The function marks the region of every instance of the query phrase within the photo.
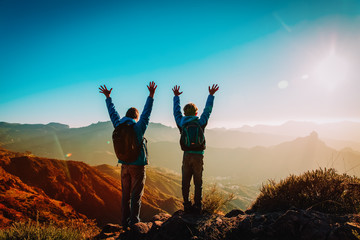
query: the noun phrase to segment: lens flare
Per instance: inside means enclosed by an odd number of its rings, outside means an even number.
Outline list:
[[[288,81],[282,80],[284,81],[280,81],[278,84],[278,86],[280,89],[284,89],[287,88],[289,84]]]
[[[64,156],[66,157],[67,157],[67,158],[72,156],[72,153],[68,153]]]
[[[300,78],[304,79],[304,80],[309,78],[309,75],[308,74],[305,74]]]
[[[339,85],[343,84],[347,79],[348,72],[349,68],[348,62],[343,58],[341,56],[337,56],[333,51],[329,55],[320,61],[315,70],[315,75],[317,84],[326,89],[330,91],[333,91],[337,89]]]

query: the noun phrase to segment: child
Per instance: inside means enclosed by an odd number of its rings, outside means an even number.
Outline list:
[[[176,86],[172,89],[175,96],[173,100],[174,104],[173,111],[174,117],[181,134],[180,144],[183,151],[184,151],[182,169],[182,191],[184,203],[184,212],[190,213],[193,209],[194,213],[200,214],[202,209],[202,184],[203,162],[203,156],[206,145],[205,144],[204,131],[211,113],[213,107],[214,95],[219,88],[217,84],[210,87],[209,85],[209,95],[207,99],[205,108],[200,117],[197,117],[198,109],[195,104],[191,103],[184,106],[184,117],[181,112],[179,95],[181,95],[180,86]],[[194,204],[192,207],[189,197],[190,184],[192,176],[194,179],[195,191]]]

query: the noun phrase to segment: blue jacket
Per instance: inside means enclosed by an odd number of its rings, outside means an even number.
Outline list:
[[[181,110],[180,104],[180,100],[179,96],[174,96],[173,101],[173,113],[177,126],[180,128],[186,123],[193,121],[199,121],[200,126],[204,128],[205,128],[208,122],[213,107],[214,97],[213,95],[209,95],[207,99],[205,107],[203,112],[200,117],[200,118],[196,116],[183,116]],[[192,153],[204,154],[204,151],[190,151]]]
[[[154,99],[150,97],[147,98],[143,111],[138,122],[131,118],[127,117],[126,116],[120,119],[120,117],[117,111],[116,110],[111,98],[109,97],[110,98],[106,98],[106,103],[110,118],[115,129],[120,123],[134,124],[134,130],[135,130],[138,142],[141,143],[146,130],[149,123],[149,120],[152,109]],[[118,162],[122,164],[137,165],[147,165],[148,163],[144,148],[141,148],[141,152],[140,152],[139,156],[135,162],[129,163],[124,162],[119,159],[118,158]]]

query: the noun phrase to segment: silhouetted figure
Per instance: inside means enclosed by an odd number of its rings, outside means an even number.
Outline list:
[[[146,145],[143,137],[148,125],[154,99],[153,98],[155,91],[157,87],[154,82],[150,82],[148,88],[149,92],[149,96],[146,101],[143,111],[139,120],[139,111],[135,108],[129,108],[124,118],[121,118],[115,108],[110,97],[112,89],[108,90],[105,85],[100,87],[100,93],[103,93],[106,97],[106,105],[113,125],[115,129],[113,135],[114,147],[123,147],[116,145],[117,138],[116,134],[125,134],[127,139],[132,137],[131,133],[134,132],[136,146],[132,148],[136,148],[135,152],[138,151],[135,157],[128,155],[132,151],[131,139],[122,140],[120,135],[120,142],[123,141],[121,145],[125,145],[129,149],[115,149],[116,155],[118,156],[124,156],[123,159],[118,159],[118,162],[122,164],[121,167],[122,203],[122,225],[126,227],[130,226],[140,221],[139,216],[141,204],[141,198],[143,194],[146,174],[145,167],[148,163]]]
[[[192,103],[186,104],[183,110],[185,116],[182,115],[181,111],[179,94],[181,96],[180,86],[176,86],[172,89],[174,94],[173,103],[174,103],[173,112],[177,126],[179,129],[181,134],[180,143],[181,147],[184,152],[183,156],[182,171],[182,191],[184,203],[184,211],[187,212],[201,213],[202,207],[202,180],[204,151],[206,147],[204,132],[213,107],[214,95],[219,88],[217,84],[209,88],[209,95],[207,99],[205,108],[199,119],[197,116],[198,110],[195,104]],[[194,205],[192,206],[189,197],[190,184],[192,176],[195,186]]]

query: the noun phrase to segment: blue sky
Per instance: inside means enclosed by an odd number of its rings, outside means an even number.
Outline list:
[[[108,119],[103,96],[98,93],[99,84],[114,88],[112,95],[119,114],[123,114],[132,105],[141,111],[147,95],[146,83],[154,80],[158,85],[151,121],[172,125],[172,87],[177,83],[184,91],[181,99],[182,103],[193,102],[202,110],[208,93],[206,88],[213,83],[219,83],[220,89],[216,96],[214,110],[209,127],[235,127],[244,124],[267,123],[279,123],[291,120],[305,120],[326,121],[349,120],[360,121],[358,67],[360,63],[360,0],[294,1],[84,1],[30,1],[0,0],[0,117],[0,121],[27,123],[61,122],[74,127],[83,126]]]

